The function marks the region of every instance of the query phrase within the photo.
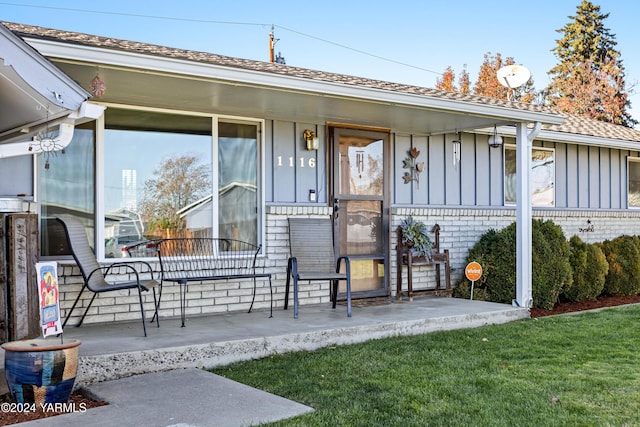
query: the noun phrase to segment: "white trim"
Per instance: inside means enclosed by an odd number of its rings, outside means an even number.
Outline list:
[[[538,205],[534,204],[532,199],[532,207],[541,208],[554,208],[556,204],[556,148],[537,146],[532,146],[531,150],[532,152],[531,166],[533,169],[533,151],[545,151],[552,152],[554,165],[553,172],[553,188],[554,186],[553,195],[553,205]],[[506,201],[506,190],[504,186],[506,186],[506,154],[503,156],[503,202],[504,206],[516,206],[518,201],[516,195],[516,202]],[[504,144],[504,153],[508,149],[517,152],[517,144]],[[533,192],[534,188],[531,188],[532,193],[531,197],[533,198]]]
[[[104,107],[84,101],[79,108],[61,119],[53,121],[47,124],[46,129],[52,129],[57,123],[58,129],[58,135],[51,139],[55,142],[55,147],[51,152],[64,150],[72,140],[76,123],[83,123],[101,117]],[[0,144],[0,158],[6,158],[19,156],[40,154],[44,151],[34,151],[36,138],[35,136],[25,140],[20,140],[8,143]],[[34,130],[30,131],[33,135]]]
[[[528,135],[527,123],[517,123],[516,144],[517,144],[516,157],[517,192],[516,219],[516,297],[513,301],[513,305],[528,308],[533,307],[532,290],[532,222],[531,188],[530,184],[531,178],[531,172],[532,144],[533,136]]]
[[[266,230],[267,226],[266,221],[266,213],[267,209],[266,204],[266,141],[265,120],[263,119],[258,122],[258,130],[259,134],[257,139],[259,144],[258,151],[259,158],[257,164],[260,169],[257,173],[258,185],[260,197],[258,201],[259,213],[259,221],[258,225],[260,234],[258,244],[262,246],[261,253],[262,255],[266,255],[267,251]]]
[[[218,162],[218,122],[240,123],[254,125],[257,129],[258,159],[257,184],[260,188],[258,204],[258,233],[256,237],[264,247],[266,240],[266,218],[267,208],[265,203],[266,195],[265,120],[249,117],[192,112],[184,110],[174,110],[170,109],[107,103],[100,103],[101,106],[135,111],[149,111],[153,112],[188,116],[207,117],[211,119],[211,161],[213,166],[211,183],[212,199],[212,237],[219,237],[218,180],[217,168]],[[104,162],[105,156],[105,116],[103,113],[97,121],[96,138],[96,169],[95,210],[94,214],[95,218],[96,253],[101,261],[114,261],[104,257],[105,253],[104,243],[105,223],[105,201],[104,180],[105,166]],[[263,249],[263,255],[267,250]]]
[[[21,38],[4,26],[0,24],[0,39],[6,43],[0,42],[0,46],[4,48],[2,52],[3,65],[12,67],[18,75],[50,103],[67,110],[75,110],[90,97],[90,94],[71,78],[56,67],[41,54],[38,49],[34,50]]]
[[[104,161],[105,157],[104,153],[105,145],[105,114],[102,114],[96,122],[95,135],[95,166],[94,177],[95,183],[94,219],[95,229],[94,233],[95,239],[95,252],[99,260],[105,260],[105,214],[104,210],[105,204],[105,179],[104,175],[105,169]]]
[[[630,163],[635,163],[640,164],[640,157],[636,157],[626,156],[627,163],[626,176],[627,185],[626,204],[626,208],[629,209],[640,209],[640,205],[637,205],[631,206],[629,202],[630,202],[630,187],[629,189],[630,181]]]
[[[626,150],[640,151],[640,142],[634,141],[623,140],[615,138],[607,138],[564,132],[545,130],[540,130],[535,139],[535,140],[540,141],[558,142],[579,145],[597,146],[606,148]],[[511,136],[515,137],[516,133],[514,127],[505,126],[503,127],[498,127],[498,132],[503,135]],[[484,128],[486,129],[475,129],[479,133],[492,133],[493,129]]]
[[[219,150],[218,146],[219,136],[219,117],[215,115],[212,115],[212,120],[211,124],[212,136],[211,147],[212,145],[211,155],[212,177],[211,189],[212,193],[212,237],[219,238],[219,179],[218,166],[219,158],[218,154]]]
[[[465,101],[439,98],[391,91],[361,86],[330,82],[231,67],[115,50],[84,46],[38,39],[26,38],[28,43],[48,57],[79,61],[86,63],[109,64],[105,67],[111,66],[152,70],[159,73],[168,73],[210,79],[226,84],[267,87],[287,92],[306,93],[326,97],[344,98],[391,105],[403,105],[418,109],[447,111],[458,114],[465,114],[481,116],[494,116],[502,120],[508,120],[532,122],[538,121],[551,124],[563,124],[564,118],[558,114],[534,112],[501,106],[491,105]]]
[[[216,115],[213,116],[215,127],[215,133],[212,157],[214,162],[213,165],[218,166],[218,148],[219,138],[218,125],[220,122],[245,124],[255,126],[257,131],[256,142],[256,156],[258,156],[256,166],[256,183],[258,190],[257,196],[258,216],[257,220],[258,234],[256,237],[258,239],[257,244],[262,246],[261,254],[266,254],[266,201],[266,164],[265,135],[265,119],[260,119],[230,115]],[[213,217],[217,225],[219,225],[218,196],[219,187],[218,179],[218,175],[214,173],[215,176],[213,212]],[[214,237],[218,237],[219,227],[217,227],[214,233]]]

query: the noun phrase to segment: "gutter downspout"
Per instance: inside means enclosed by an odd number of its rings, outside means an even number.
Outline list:
[[[59,134],[46,143],[50,146],[54,145],[51,150],[33,150],[33,144],[34,140],[22,141],[5,144],[0,144],[0,158],[6,158],[34,154],[38,154],[45,151],[60,151],[67,147],[72,140],[75,128],[76,121],[96,120],[102,113],[106,107],[83,102],[79,109],[69,114],[64,122],[59,124]]]
[[[532,219],[531,170],[532,142],[541,130],[541,122],[536,122],[532,130],[527,134],[527,123],[521,122],[516,125],[516,152],[517,194],[516,219],[516,299],[511,303],[517,307],[531,308],[533,304],[532,291]]]

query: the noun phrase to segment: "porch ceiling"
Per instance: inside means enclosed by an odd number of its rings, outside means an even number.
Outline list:
[[[4,65],[0,61],[0,136],[6,132],[18,131],[35,123],[46,120],[47,115],[55,116],[68,111],[67,109],[56,105],[51,105],[48,99],[28,85],[11,67]],[[47,106],[49,106],[49,112],[47,112]]]
[[[87,87],[97,72],[106,85],[106,93],[96,101],[107,103],[134,105],[210,113],[297,121],[304,123],[316,123],[335,122],[386,128],[401,132],[424,134],[433,134],[491,127],[495,124],[502,125],[516,122],[508,116],[509,109],[503,108],[505,115],[500,114],[500,109],[494,108],[493,114],[472,113],[399,103],[392,100],[366,99],[341,94],[263,85],[256,83],[197,77],[180,74],[100,65],[99,70],[96,65],[64,60],[53,60],[56,65],[80,84]]]

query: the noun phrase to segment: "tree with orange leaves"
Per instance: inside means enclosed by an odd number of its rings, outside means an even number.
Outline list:
[[[497,53],[493,57],[490,52],[484,55],[484,61],[480,69],[476,83],[474,87],[474,94],[476,95],[499,99],[510,100],[516,100],[522,102],[533,102],[535,98],[535,91],[533,87],[533,79],[531,78],[523,85],[517,88],[510,89],[500,84],[497,77],[498,70],[503,67],[516,64],[514,58],[508,57],[503,60],[501,54]]]
[[[484,55],[484,61],[480,69],[477,80],[473,88],[473,94],[497,99],[512,100],[528,103],[532,103],[537,100],[534,86],[531,77],[526,84],[513,90],[505,87],[500,84],[497,77],[497,71],[504,66],[516,64],[512,57],[508,57],[504,60],[499,52],[494,57],[490,52]],[[465,65],[464,69],[460,74],[458,79],[459,89],[454,85],[455,75],[451,66],[448,66],[441,78],[436,80],[436,88],[439,89],[467,94],[471,93],[471,82]]]
[[[437,78],[435,88],[441,90],[453,92],[457,92],[458,90],[454,83],[455,78],[455,74],[452,67],[448,66],[442,76],[442,78]]]
[[[463,68],[463,71],[460,73],[458,83],[459,81],[460,90],[459,88],[460,93],[465,94],[469,94],[470,92],[470,81],[469,74],[466,69],[466,63]]]

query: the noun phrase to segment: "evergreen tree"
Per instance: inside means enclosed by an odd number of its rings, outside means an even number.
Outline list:
[[[600,13],[600,7],[588,1],[582,1],[575,16],[568,16],[573,20],[556,32],[563,34],[561,40],[556,40],[557,46],[552,50],[560,62],[548,72],[552,81],[546,89],[546,101],[548,105],[560,111],[583,116],[602,121],[631,127],[637,123],[626,110],[630,107],[630,101],[625,88],[625,75],[620,54],[615,48],[617,43],[613,34],[604,25],[604,20],[610,15]]]

